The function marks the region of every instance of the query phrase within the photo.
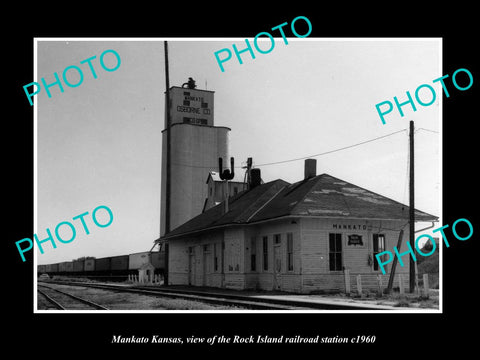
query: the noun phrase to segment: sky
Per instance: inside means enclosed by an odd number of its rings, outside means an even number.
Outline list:
[[[221,71],[213,53],[236,44],[240,50],[245,46],[244,38],[200,39],[168,39],[169,52],[170,86],[181,86],[190,76],[196,80],[197,88],[215,91],[214,125],[230,127],[230,153],[239,167],[251,156],[255,167],[261,168],[264,182],[280,179],[293,183],[303,179],[304,160],[290,161],[286,160],[310,157],[317,158],[317,174],[326,173],[408,205],[408,120],[415,120],[415,208],[437,216],[441,216],[441,84],[431,82],[441,76],[441,39],[358,39],[288,38],[288,45],[279,37],[269,54],[255,53],[255,59],[243,52],[241,65],[234,56],[224,64],[225,72]],[[47,238],[46,227],[53,231],[61,221],[72,221],[78,232],[71,243],[44,244],[44,254],[37,250],[35,263],[45,264],[71,260],[85,256],[106,257],[150,250],[160,231],[161,132],[164,128],[164,104],[165,76],[163,39],[45,39],[36,39],[36,82],[54,83],[54,71],[61,77],[65,67],[75,65],[83,69],[83,82],[77,87],[64,86],[63,94],[57,85],[50,87],[51,99],[43,88],[35,98],[35,183],[35,232],[41,240]],[[437,100],[430,106],[417,106],[416,113],[406,104],[403,118],[396,109],[386,117],[383,125],[374,106],[383,101],[406,100],[406,90],[413,94],[420,84],[429,84],[436,90]],[[96,226],[90,215],[99,205],[109,206],[114,216],[112,224],[103,228]],[[100,55],[108,49],[116,50],[121,59],[119,69],[109,72],[104,70],[99,63]],[[91,234],[84,233],[81,222],[72,218],[88,211],[84,219]],[[329,154],[313,156],[377,138],[381,139]],[[110,52],[103,57],[107,67],[113,68],[117,61]],[[77,71],[71,69],[66,75],[71,84],[79,81]],[[97,75],[95,79],[84,60],[95,56],[91,63]],[[104,212],[98,211],[99,222],[108,222]],[[66,240],[72,236],[68,229],[62,226]],[[419,95],[427,101],[430,95],[426,92]]]

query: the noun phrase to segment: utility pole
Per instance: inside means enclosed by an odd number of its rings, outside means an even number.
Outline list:
[[[170,231],[170,221],[171,213],[170,215],[171,191],[171,119],[170,112],[169,81],[169,74],[168,51],[168,45],[167,41],[164,41],[165,63],[166,96],[166,132],[167,140],[166,163],[166,194],[165,205],[166,203],[165,212],[165,234],[168,234]],[[168,240],[165,244],[165,258],[164,281],[164,285],[168,285],[168,255],[169,251]]]
[[[415,220],[414,187],[414,123],[411,119],[410,124],[410,135],[409,139],[410,151],[410,158],[409,160],[410,164],[409,199],[409,241],[412,251],[416,252],[415,251]],[[409,266],[409,289],[412,294],[415,290],[415,261],[413,260],[413,256],[411,256]]]

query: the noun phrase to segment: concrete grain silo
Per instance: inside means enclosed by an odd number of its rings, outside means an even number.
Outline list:
[[[205,180],[211,171],[218,171],[218,158],[222,157],[226,162],[229,157],[229,137],[230,127],[214,126],[214,91],[202,90],[191,87],[180,87],[174,86],[169,89],[170,118],[171,124],[171,178],[170,231],[201,213],[208,195]],[[166,182],[167,170],[166,166],[167,148],[167,120],[165,120],[165,128],[162,132],[162,168],[161,191],[161,235],[165,235],[166,191]]]

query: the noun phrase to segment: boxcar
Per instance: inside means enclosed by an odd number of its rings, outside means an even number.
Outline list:
[[[66,272],[73,272],[73,263],[74,262],[70,261],[66,263]]]
[[[129,255],[122,255],[120,256],[111,257],[110,259],[110,270],[113,271],[128,271]]]
[[[50,264],[46,265],[46,269],[45,269],[47,273],[57,273],[58,271],[58,263],[56,264]]]
[[[67,272],[67,262],[61,262],[60,264],[59,262],[59,267],[58,271],[61,272]]]
[[[84,270],[84,260],[74,260],[73,263],[73,272],[83,272]]]
[[[105,258],[103,258],[95,259],[95,271],[98,272],[106,272],[110,271],[110,262],[111,258],[107,257]]]
[[[151,263],[151,257],[150,252],[139,252],[141,253],[130,254],[129,257],[129,270],[137,270],[143,265],[149,263]]]
[[[151,255],[151,262],[154,267],[155,267],[156,271],[162,270],[162,272],[165,268],[165,252],[152,252]]]
[[[86,272],[90,272],[95,271],[95,259],[86,259],[84,265],[84,271]]]

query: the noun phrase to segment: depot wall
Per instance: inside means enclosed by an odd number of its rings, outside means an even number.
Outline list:
[[[349,270],[353,280],[355,275],[360,274],[365,281],[364,289],[377,289],[376,277],[382,273],[380,268],[374,270],[373,257],[373,234],[385,234],[385,248],[396,246],[400,230],[405,225],[407,221],[357,220],[301,218],[301,252],[302,290],[306,292],[321,290],[341,291],[345,289],[344,270]],[[329,233],[341,234],[342,242],[342,259],[343,269],[339,271],[331,271],[329,261]],[[404,266],[397,265],[396,274],[409,274],[409,261],[407,256],[404,256]],[[403,240],[401,248],[401,252],[407,251],[407,244],[409,237],[408,229],[404,228]],[[349,244],[349,238],[352,234],[362,236],[362,245]],[[389,276],[391,265],[386,271]]]
[[[375,269],[373,261],[373,234],[377,233],[385,235],[385,248],[396,246],[400,229],[405,225],[406,221],[377,221],[313,218],[288,218],[256,225],[244,226],[234,226],[194,237],[170,240],[169,284],[220,287],[234,289],[280,290],[289,292],[336,291],[345,291],[344,270],[349,270],[352,279],[351,289],[356,290],[355,275],[362,275],[363,289],[378,290],[377,276],[380,275],[387,284],[391,265],[387,269],[387,274],[383,276],[380,268]],[[329,233],[342,234],[342,268],[338,270],[331,270],[330,265]],[[409,271],[409,257],[405,254],[403,267],[398,264],[396,270],[396,280],[400,274],[405,274],[404,281]],[[407,251],[408,229],[404,229],[401,252]],[[357,239],[362,238],[362,244],[349,242],[352,235]],[[289,251],[288,238],[292,239],[291,256],[289,260]]]

